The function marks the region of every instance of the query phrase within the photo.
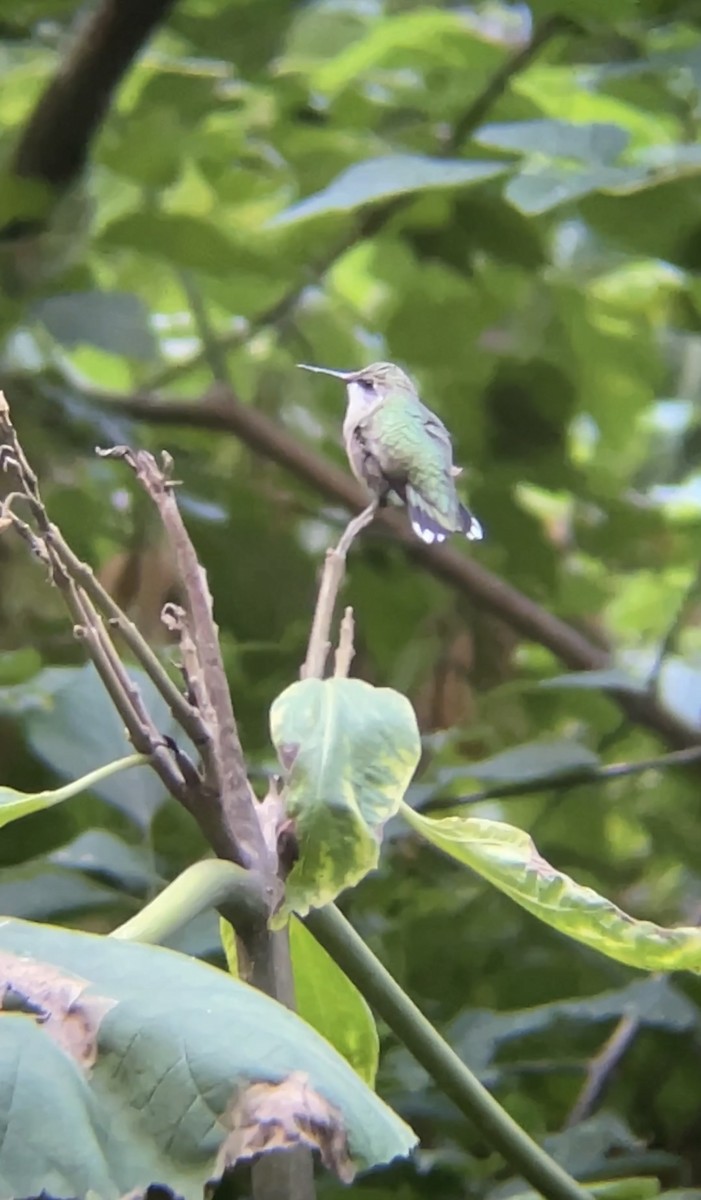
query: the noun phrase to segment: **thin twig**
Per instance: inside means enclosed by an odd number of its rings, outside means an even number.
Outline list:
[[[178,273],[188,302],[192,311],[195,326],[201,343],[203,357],[216,381],[223,384],[228,384],[230,379],[225,348],[210,323],[204,300],[192,272],[184,270]]]
[[[352,607],[347,607],[341,622],[338,646],[335,654],[334,677],[339,678],[347,678],[355,651],[354,646],[354,624],[353,611]]]
[[[616,1025],[612,1033],[594,1057],[589,1062],[585,1081],[564,1124],[564,1128],[568,1129],[584,1120],[597,1106],[614,1071],[636,1037],[641,1025],[640,1016],[631,1013],[623,1016]]]
[[[687,618],[690,606],[701,589],[701,563],[699,563],[694,572],[692,577],[684,591],[661,641],[652,667],[647,680],[647,688],[650,694],[654,696],[659,695],[659,685],[661,673],[665,662],[669,655],[674,652],[679,635]]]
[[[346,556],[354,538],[373,520],[378,506],[374,499],[361,513],[349,522],[337,546],[327,552],[310,635],[306,657],[301,672],[302,678],[323,678],[330,645],[330,633],[336,599],[344,577]]]
[[[107,619],[110,626],[118,631],[121,637],[165,701],[174,717],[197,747],[202,747],[208,739],[207,729],[200,715],[182,694],[138,629],[100,583],[91,567],[76,556],[55,525],[51,523],[50,530],[51,541],[65,568],[91,598],[96,607]]]
[[[565,776],[561,774],[550,778],[532,779],[499,784],[463,796],[432,798],[416,808],[428,812],[463,807],[497,799],[513,798],[531,794],[569,789],[578,786],[604,783],[654,770],[661,771],[671,768],[693,765],[701,762],[701,746],[697,745],[667,754],[631,762],[614,763],[601,767],[583,767],[574,769]],[[469,765],[464,773],[469,776]]]
[[[570,1128],[584,1120],[591,1114],[601,1101],[612,1074],[635,1040],[642,1027],[642,1022],[638,1012],[630,1012],[623,1014],[600,1049],[589,1062],[585,1080],[564,1125],[565,1129]],[[670,977],[668,972],[656,972],[649,978],[656,981],[661,981]],[[691,924],[697,925],[701,924],[701,908],[697,908]]]

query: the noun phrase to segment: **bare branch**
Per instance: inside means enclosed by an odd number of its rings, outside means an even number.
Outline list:
[[[185,402],[164,400],[149,394],[126,396],[95,392],[89,394],[95,403],[136,417],[148,423],[180,425],[229,431],[255,451],[275,462],[334,503],[340,503],[351,509],[362,509],[368,497],[350,475],[309,448],[264,413],[239,401],[231,391],[216,386],[202,399]],[[574,671],[600,669],[611,665],[609,653],[471,558],[451,546],[428,546],[416,539],[401,516],[395,511],[379,510],[377,524],[403,546],[410,557],[454,589],[501,618],[524,637],[543,645]],[[652,696],[613,692],[609,694],[632,720],[654,730],[676,748],[700,744],[700,732],[659,704]]]
[[[92,140],[104,118],[116,88],[144,43],[173,6],[175,0],[103,0],[100,4],[82,20],[71,47],[33,111],[21,135],[12,160],[12,170],[22,178],[37,180],[56,188],[64,188],[73,182],[83,168]]]
[[[132,470],[157,508],[169,539],[186,596],[193,671],[197,670],[197,679],[192,681],[202,717],[213,738],[213,752],[207,763],[210,786],[216,788],[225,820],[239,846],[239,860],[244,865],[264,869],[269,856],[255,810],[255,803],[248,779],[219,644],[218,629],[213,618],[213,603],[205,572],[200,564],[176,503],[173,485],[152,455],[144,451],[133,452],[127,446],[98,451],[102,456],[122,459]],[[171,464],[170,457],[164,455],[164,470],[169,471]]]
[[[633,1042],[640,1028],[640,1020],[637,1015],[629,1014],[620,1019],[610,1036],[589,1063],[584,1084],[566,1120],[564,1128],[570,1128],[587,1118],[598,1105],[614,1071]]]
[[[524,71],[554,38],[573,31],[577,28],[573,21],[558,13],[543,20],[541,24],[535,27],[529,41],[498,68],[475,99],[456,122],[446,145],[446,152],[454,153],[460,150],[463,144],[487,116],[495,104],[505,92],[512,79]]]
[[[599,768],[593,767],[576,768],[564,775],[541,779],[531,779],[495,785],[463,796],[455,797],[434,798],[419,806],[421,811],[431,812],[473,805],[496,799],[514,798],[537,793],[565,791],[577,786],[601,784],[650,771],[662,771],[672,768],[701,764],[701,744],[663,755],[637,761],[610,764]],[[469,765],[465,773],[469,775]]]

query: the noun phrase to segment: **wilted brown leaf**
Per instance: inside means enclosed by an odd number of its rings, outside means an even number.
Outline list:
[[[318,1152],[324,1165],[335,1172],[343,1182],[351,1182],[356,1172],[349,1155],[346,1131],[340,1111],[312,1088],[305,1073],[294,1072],[278,1083],[264,1082],[250,1084],[239,1092],[225,1119],[231,1130],[220,1149],[217,1161],[215,1182],[228,1170],[240,1163],[270,1152],[290,1150],[302,1146]]]
[[[23,1012],[35,1018],[50,1037],[88,1073],[97,1058],[97,1035],[102,1019],[117,1001],[94,995],[83,995],[89,985],[87,980],[65,974],[53,965],[0,951],[0,1011]]]

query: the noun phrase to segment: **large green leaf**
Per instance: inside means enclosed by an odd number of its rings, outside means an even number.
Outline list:
[[[321,191],[299,202],[276,215],[271,224],[275,226],[286,225],[329,213],[352,212],[366,205],[389,199],[400,195],[435,189],[458,188],[473,186],[502,174],[508,169],[504,163],[472,160],[435,159],[420,155],[394,154],[355,164],[346,170]]]
[[[274,920],[281,926],[292,911],[301,915],[334,899],[341,890],[361,880],[377,863],[383,826],[398,808],[420,758],[421,748],[415,714],[407,698],[390,689],[375,688],[361,680],[335,678],[326,680],[309,679],[291,685],[275,700],[270,713],[271,736],[286,778],[285,802],[287,815],[294,821],[300,854],[287,880],[285,902]]]
[[[701,973],[701,930],[694,927],[664,928],[648,921],[636,920],[592,889],[581,885],[553,867],[540,856],[530,836],[525,832],[505,823],[477,818],[452,817],[433,819],[421,815],[402,803],[401,810],[410,825],[429,842],[472,869],[546,924],[616,960],[641,969],[654,971],[685,970]]]
[[[148,761],[144,756],[132,755],[107,764],[58,789],[33,793],[23,793],[10,788],[0,787],[0,828],[12,821],[43,810],[83,792],[95,788],[115,774],[133,767],[146,765]]]
[[[260,1093],[292,1132],[301,1071],[338,1142],[335,1166],[346,1175],[408,1153],[416,1141],[408,1127],[382,1103],[329,1044],[286,1008],[216,969],[165,949],[7,920],[0,927],[3,979],[11,984],[13,999],[28,1015],[0,1015],[0,1111],[5,1132],[0,1167],[0,1191],[10,1196],[41,1194],[85,1196],[89,1189],[108,1200],[157,1180],[191,1200],[199,1200],[226,1137],[232,1106],[243,1093],[253,1104]]]

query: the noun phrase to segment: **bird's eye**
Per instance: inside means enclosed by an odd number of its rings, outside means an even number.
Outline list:
[[[366,393],[370,393],[374,392],[374,385],[370,380],[362,379],[358,381],[363,389]]]

